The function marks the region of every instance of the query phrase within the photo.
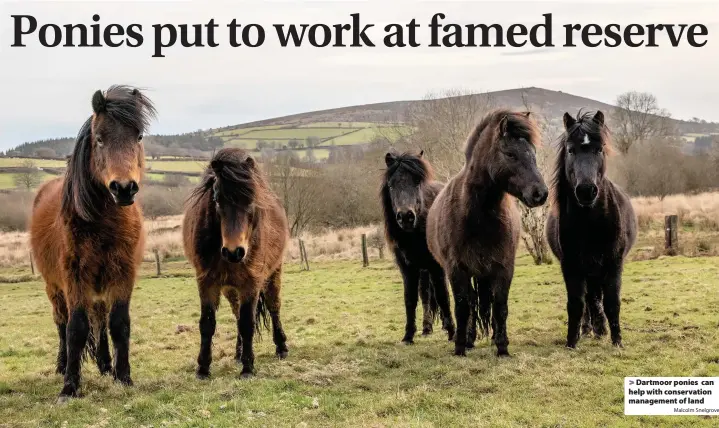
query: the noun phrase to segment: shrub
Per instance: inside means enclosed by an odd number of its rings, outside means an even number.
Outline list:
[[[158,217],[182,214],[185,200],[191,190],[186,187],[175,187],[157,186],[149,185],[142,188],[139,193],[139,198],[142,208],[145,217],[153,219]]]
[[[33,198],[33,193],[27,192],[10,192],[0,194],[0,206],[2,206],[2,210],[0,210],[0,230],[5,231],[22,231],[27,229],[31,206]]]

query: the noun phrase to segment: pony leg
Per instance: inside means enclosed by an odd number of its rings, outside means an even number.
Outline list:
[[[563,266],[563,272],[567,294],[568,331],[567,334],[566,347],[571,348],[575,348],[579,339],[580,331],[580,325],[582,317],[584,313],[585,305],[586,283],[584,279],[578,274],[571,271]]]
[[[425,336],[432,334],[433,330],[433,324],[435,313],[432,303],[434,299],[431,288],[429,273],[427,270],[421,270],[419,280],[419,291],[423,309],[422,331],[422,335]]]
[[[436,265],[430,269],[431,284],[442,318],[442,326],[447,332],[449,341],[453,341],[455,334],[455,327],[451,312],[450,304],[449,293],[444,272],[440,265]]]
[[[470,298],[471,278],[469,274],[460,268],[454,268],[451,272],[450,279],[455,301],[455,316],[457,324],[457,330],[455,336],[455,350],[454,354],[457,356],[466,356],[467,333],[468,323],[470,316]]]
[[[467,341],[466,348],[471,349],[475,347],[475,343],[477,336],[478,312],[478,296],[476,286],[478,279],[474,277],[470,280],[474,282],[474,284],[470,283],[469,293],[470,309],[467,332]]]
[[[99,320],[98,331],[99,337],[95,356],[95,360],[101,375],[105,375],[111,372],[112,368],[111,363],[112,365],[111,357],[109,351],[109,347],[107,323],[107,317],[104,306],[99,308],[96,304],[96,314]]]
[[[129,359],[129,345],[131,328],[129,310],[129,298],[115,301],[111,309],[109,317],[109,327],[114,349],[114,361],[113,376],[115,380],[129,386],[134,385],[131,377]]]
[[[587,297],[586,302],[587,310],[584,311],[590,315],[591,329],[592,329],[596,338],[600,338],[607,334],[606,323],[606,317],[602,307],[603,298],[602,283],[595,278],[587,278]]]
[[[404,287],[404,296],[406,315],[405,335],[401,341],[406,344],[412,344],[416,329],[416,310],[418,301],[419,285],[419,269],[413,267],[403,262],[399,262],[398,264],[403,277]],[[398,261],[402,260],[402,257],[397,257]]]
[[[494,336],[494,342],[497,348],[497,356],[502,357],[509,356],[508,347],[509,342],[507,334],[508,297],[513,274],[509,273],[509,275],[501,275],[495,278],[491,281],[492,285],[491,289],[493,294],[492,309],[492,313]]]
[[[286,343],[287,339],[283,329],[280,316],[281,302],[280,294],[281,288],[281,267],[276,272],[272,274],[269,280],[265,294],[265,300],[271,317],[273,333],[273,340],[276,346],[276,354],[278,358],[283,359],[287,357],[288,353],[288,348]]]
[[[612,342],[614,346],[623,347],[621,334],[620,321],[620,307],[621,303],[620,299],[621,285],[621,265],[617,270],[608,274],[603,287],[603,298],[604,310],[608,319]]]
[[[68,319],[67,305],[63,293],[56,288],[52,288],[52,291],[49,286],[47,289],[53,309],[53,318],[57,328],[59,339],[59,343],[56,364],[56,373],[65,375],[67,362],[67,344],[66,339]]]
[[[240,320],[239,315],[240,301],[240,297],[238,292],[236,289],[227,287],[221,291],[229,302],[231,306],[232,311],[236,318],[237,328],[236,350],[235,357],[235,361],[240,364],[242,352],[242,338],[240,334]]]
[[[240,327],[240,333],[242,337],[243,346],[241,359],[243,365],[241,377],[246,378],[252,377],[255,374],[254,363],[253,340],[256,326],[255,321],[258,299],[259,295],[255,294],[248,301],[242,302],[239,311],[240,317],[239,321]]]
[[[581,336],[588,336],[592,331],[592,316],[590,312],[590,306],[589,295],[587,297],[584,310],[581,322]]]
[[[63,403],[70,397],[77,397],[80,384],[82,356],[85,349],[90,331],[90,325],[87,311],[84,306],[78,302],[74,304],[69,304],[69,311],[70,315],[66,331],[67,357],[67,364],[64,379],[64,385],[57,402]]]
[[[212,354],[211,350],[212,344],[212,339],[215,332],[216,323],[215,314],[219,305],[220,287],[213,284],[209,285],[199,284],[199,290],[201,305],[201,314],[199,324],[201,339],[200,351],[197,359],[198,367],[196,371],[196,375],[198,379],[205,379],[209,377],[210,373],[209,368],[212,361]]]

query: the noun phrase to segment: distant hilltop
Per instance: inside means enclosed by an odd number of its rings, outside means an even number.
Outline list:
[[[302,113],[176,135],[153,135],[146,139],[146,147],[151,156],[173,155],[178,156],[202,157],[223,146],[242,147],[250,151],[260,152],[263,148],[298,151],[299,156],[322,160],[337,146],[360,146],[370,142],[384,126],[405,122],[405,113],[427,100],[407,100],[350,106]],[[526,102],[553,120],[560,121],[564,111],[574,114],[581,109],[611,111],[615,106],[588,98],[543,88],[529,87],[460,96],[465,97],[490,96],[493,105],[521,109]],[[64,157],[70,153],[74,144],[74,138],[57,138],[22,144],[9,151],[8,155],[47,157]],[[700,137],[719,132],[719,124],[695,119],[694,121],[672,120],[678,132],[690,143]]]

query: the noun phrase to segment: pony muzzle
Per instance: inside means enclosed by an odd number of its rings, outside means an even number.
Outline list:
[[[577,185],[574,190],[575,196],[579,205],[586,207],[592,206],[596,202],[598,195],[598,187],[593,183],[582,183]]]
[[[244,258],[246,254],[246,250],[244,246],[239,246],[233,249],[232,250],[228,248],[223,246],[221,250],[221,255],[224,260],[231,263],[240,263]]]
[[[108,184],[108,188],[116,204],[122,206],[128,206],[133,204],[135,195],[139,192],[139,184],[134,180],[121,181],[113,180]]]
[[[413,209],[401,211],[401,210],[396,213],[396,220],[398,224],[402,229],[407,230],[411,230],[416,227],[417,217]]]
[[[526,206],[530,208],[534,208],[543,205],[546,201],[548,197],[548,190],[546,185],[537,185],[532,187],[522,194],[522,201]]]

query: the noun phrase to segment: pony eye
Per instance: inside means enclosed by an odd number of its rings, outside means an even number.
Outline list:
[[[573,155],[575,152],[574,148],[569,148],[568,151],[569,154]]]
[[[143,140],[143,136],[141,133],[138,137],[138,142],[141,142]]]
[[[102,147],[103,146],[103,142],[101,138],[99,137],[96,138],[96,145],[97,143],[98,147]]]
[[[517,155],[511,152],[507,152],[506,155],[509,159],[513,160],[517,160]]]

